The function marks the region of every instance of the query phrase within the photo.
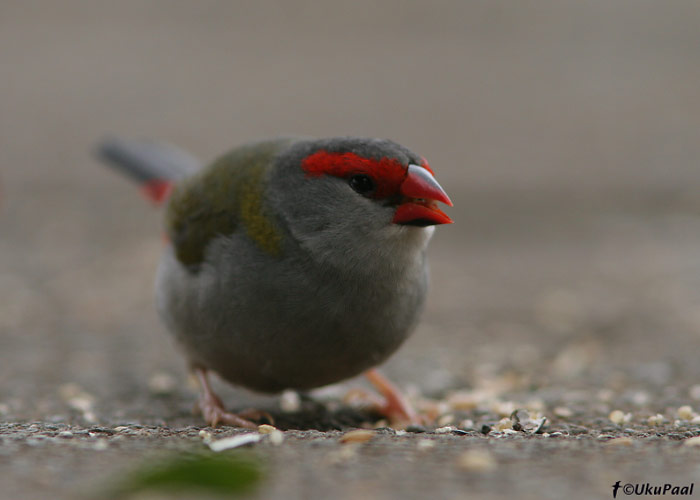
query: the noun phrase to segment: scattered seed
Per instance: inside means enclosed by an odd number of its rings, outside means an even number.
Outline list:
[[[610,413],[608,418],[617,425],[622,425],[622,424],[630,422],[631,418],[631,413],[625,413],[620,410],[615,410]]]
[[[300,397],[298,393],[294,391],[289,390],[284,392],[283,392],[280,398],[280,407],[283,412],[288,413],[294,413],[298,412],[301,408],[301,401]]]
[[[490,433],[492,429],[490,425],[486,424],[483,424],[481,428],[481,432],[486,435]]]
[[[339,440],[339,442],[344,444],[347,443],[362,443],[366,442],[370,440],[374,437],[375,433],[374,431],[363,429],[358,429],[345,433]]]
[[[258,433],[263,434],[269,434],[277,430],[274,426],[266,424],[263,424],[258,426]]]
[[[239,447],[258,442],[261,438],[261,435],[257,433],[248,433],[221,439],[207,443],[209,447],[212,451],[218,452]]]
[[[498,431],[503,431],[507,429],[512,430],[513,428],[512,424],[512,420],[509,418],[503,418],[493,427]]]
[[[533,421],[534,425],[535,423],[535,428],[533,432],[535,434],[542,434],[547,421],[547,417],[541,417],[540,419],[534,420]]]
[[[659,426],[663,425],[664,421],[664,416],[660,414],[656,414],[649,417],[648,417],[647,421],[648,425],[653,426]]]
[[[677,413],[680,419],[688,421],[693,419],[695,416],[695,414],[692,408],[692,407],[686,405],[681,407],[677,410]]]
[[[457,430],[456,427],[452,426],[444,426],[438,428],[433,431],[437,434],[442,434],[451,433],[456,430]]]

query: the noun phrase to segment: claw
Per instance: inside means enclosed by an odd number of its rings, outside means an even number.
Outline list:
[[[247,419],[259,421],[264,419],[271,425],[275,426],[275,421],[271,414],[265,411],[252,408],[248,408],[241,411],[237,413],[238,416]]]

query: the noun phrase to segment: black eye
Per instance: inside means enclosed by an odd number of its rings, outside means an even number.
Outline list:
[[[375,184],[371,177],[367,175],[361,174],[352,176],[349,180],[349,184],[354,191],[365,196],[371,194],[375,189]]]

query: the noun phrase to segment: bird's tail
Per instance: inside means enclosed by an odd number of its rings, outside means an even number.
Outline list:
[[[97,155],[109,165],[139,183],[145,196],[156,204],[162,204],[168,197],[175,182],[194,173],[201,168],[201,163],[189,154],[171,145],[139,140],[128,140],[113,138],[107,138],[98,145]]]

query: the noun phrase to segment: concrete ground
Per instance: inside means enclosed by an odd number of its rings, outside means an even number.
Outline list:
[[[427,309],[417,332],[383,369],[421,405],[439,414],[438,422],[421,433],[381,429],[367,444],[339,444],[343,431],[377,422],[371,412],[339,404],[347,389],[363,384],[359,379],[325,391],[293,413],[276,398],[257,396],[216,383],[231,409],[255,405],[271,412],[286,435],[281,446],[264,439],[247,451],[264,463],[265,477],[249,498],[612,498],[614,482],[689,485],[700,477],[700,389],[700,168],[700,58],[700,8],[696,2],[437,1],[423,4],[358,2],[341,6],[310,2],[68,2],[0,2],[0,499],[102,497],[106,487],[160,453],[204,449],[201,429],[221,438],[239,432],[230,428],[208,429],[190,412],[196,396],[182,361],[153,311],[152,280],[160,249],[160,217],[123,181],[91,158],[91,147],[106,133],[169,140],[208,160],[239,142],[282,134],[383,136],[396,139],[427,157],[455,203],[452,226],[439,228],[431,246],[432,286]],[[513,429],[511,412],[548,419],[540,433]]]

